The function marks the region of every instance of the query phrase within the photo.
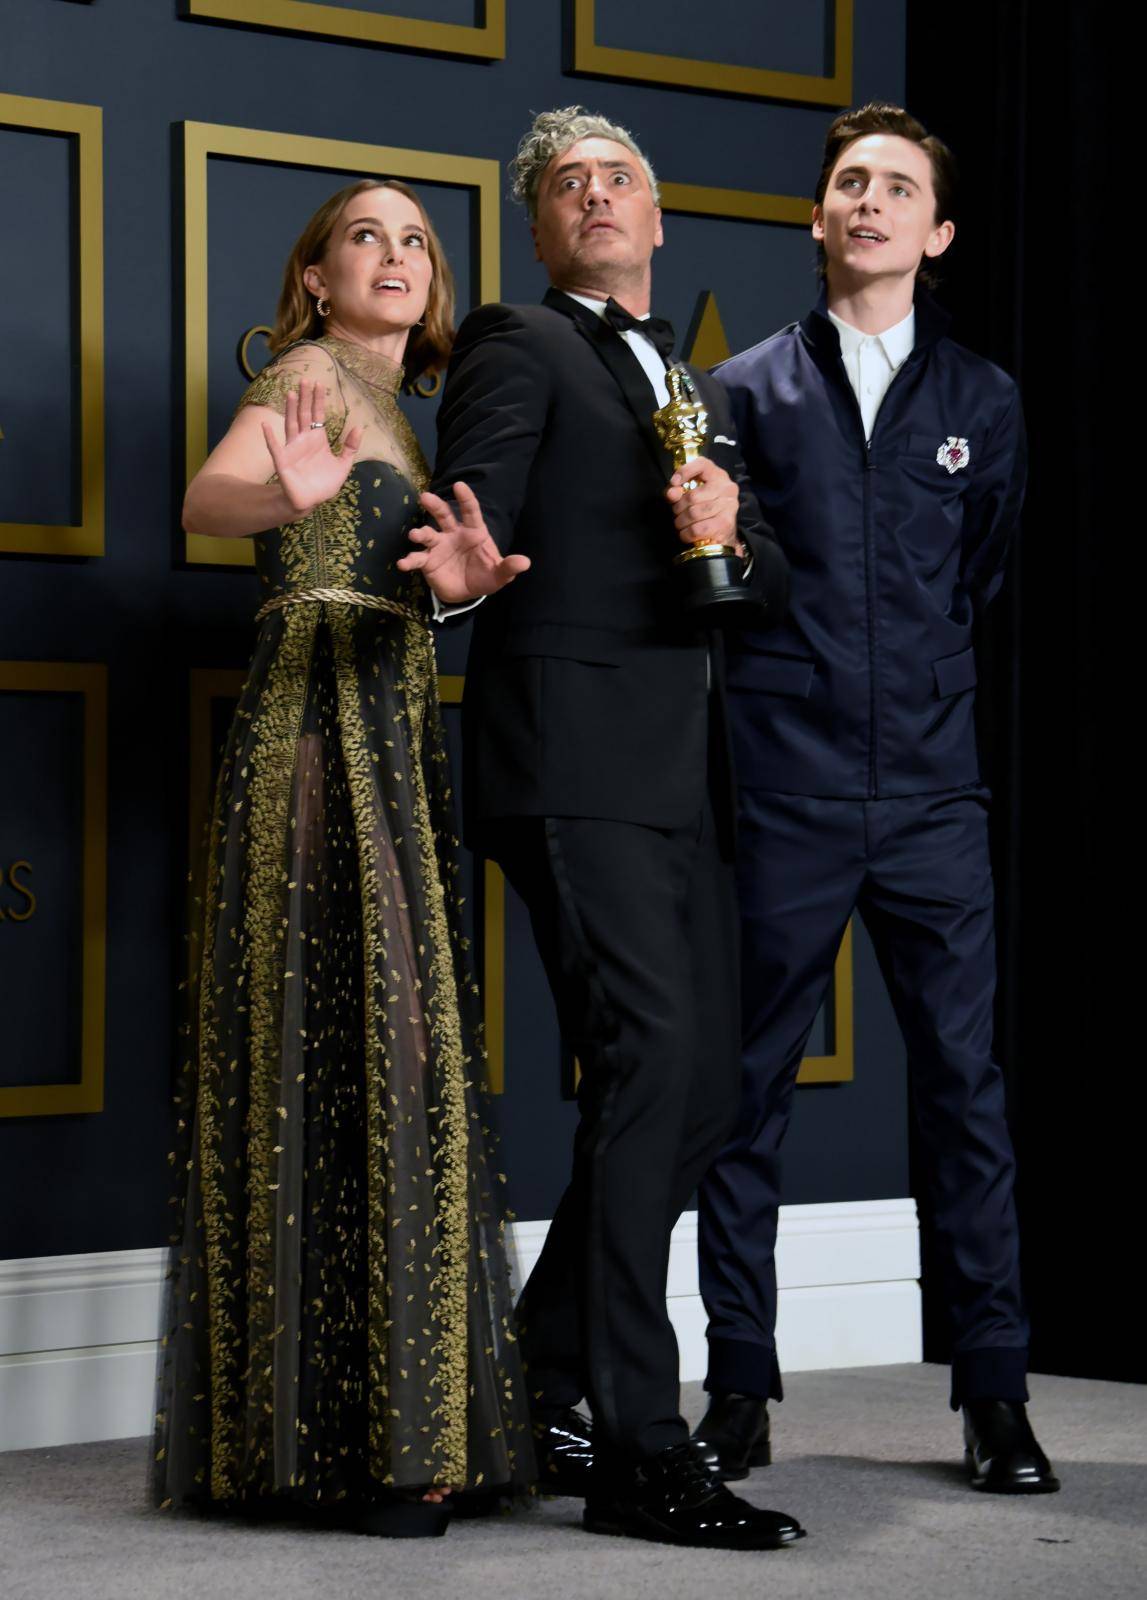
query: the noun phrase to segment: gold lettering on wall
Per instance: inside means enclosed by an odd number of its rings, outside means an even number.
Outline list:
[[[441,371],[431,374],[426,374],[404,385],[404,392],[412,396],[426,399],[433,398],[441,389],[443,381],[443,375]]]
[[[238,342],[237,349],[237,357],[240,370],[248,381],[253,381],[257,375],[257,371],[252,365],[250,359],[250,345],[252,340],[259,336],[269,339],[273,331],[271,327],[264,325],[255,325],[245,331]]]
[[[8,920],[19,923],[25,922],[35,915],[38,903],[37,898],[29,886],[18,877],[18,873],[30,875],[33,869],[27,860],[17,860],[12,862],[5,873],[4,867],[0,865],[0,890],[4,889],[6,876],[8,887],[23,898],[23,908],[19,909],[8,903],[6,898],[0,905],[0,921]]]

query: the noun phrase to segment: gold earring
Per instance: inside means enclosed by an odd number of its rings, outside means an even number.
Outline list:
[[[316,308],[317,314],[321,317],[328,317],[331,309],[329,300],[325,297],[320,297],[316,304]]]

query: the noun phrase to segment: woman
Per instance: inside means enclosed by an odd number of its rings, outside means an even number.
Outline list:
[[[465,967],[449,777],[438,703],[427,593],[408,551],[427,470],[396,399],[404,375],[442,366],[452,343],[453,280],[420,200],[403,183],[362,181],[333,196],[313,217],[288,260],[269,366],[248,388],[229,431],[189,487],[183,515],[188,531],[226,537],[253,535],[262,596],[256,652],[228,740],[216,793],[187,1068],[180,1094],[180,1165],[185,1165],[161,1378],[155,1493],[160,1503],[304,1511],[376,1533],[442,1532],[450,1488],[525,1487],[533,1473],[526,1404],[514,1341],[500,1217],[492,1194],[472,1080],[481,1070],[477,990]],[[456,490],[485,569],[473,592],[501,587],[524,563],[497,557],[471,494]],[[453,513],[427,496],[445,526]]]

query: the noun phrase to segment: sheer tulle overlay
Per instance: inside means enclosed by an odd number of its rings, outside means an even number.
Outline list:
[[[533,1472],[526,1401],[513,1331],[501,1212],[475,1080],[482,1069],[478,993],[467,968],[451,793],[423,584],[396,571],[426,471],[396,400],[402,369],[357,347],[326,339],[293,347],[251,386],[242,402],[278,408],[303,375],[326,385],[328,433],[335,444],[349,424],[366,428],[359,458],[340,495],[303,521],[256,539],[266,612],[217,783],[200,925],[195,933],[189,1046],[178,1095],[176,1219],[161,1363],[154,1486],[159,1504],[374,1503],[393,1488],[528,1486]],[[316,588],[374,596],[398,611],[299,597]]]

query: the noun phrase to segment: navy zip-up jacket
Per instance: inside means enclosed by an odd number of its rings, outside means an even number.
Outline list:
[[[1022,504],[1027,457],[1017,386],[1003,371],[946,337],[947,316],[924,292],[917,291],[914,348],[889,385],[868,443],[824,300],[802,320],[718,367],[753,490],[792,568],[787,619],[767,633],[745,633],[729,664],[730,714],[738,777],[743,785],[803,795],[873,799],[939,791],[980,781],[973,716],[975,677],[972,623],[999,588],[1008,543]]]

